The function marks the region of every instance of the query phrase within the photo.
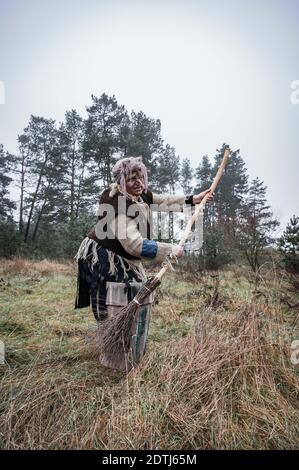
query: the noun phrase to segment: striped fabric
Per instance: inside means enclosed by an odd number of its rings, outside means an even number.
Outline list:
[[[135,296],[142,286],[144,284],[135,282],[130,282],[128,287],[128,283],[115,282],[106,282],[106,305],[117,306],[126,306],[130,301]],[[152,304],[154,300],[154,292],[153,292],[143,300],[142,305]]]

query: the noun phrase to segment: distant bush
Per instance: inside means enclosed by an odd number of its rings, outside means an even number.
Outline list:
[[[299,218],[294,215],[291,219],[278,243],[279,245],[279,249],[283,255],[283,259],[286,269],[291,272],[295,273],[299,273]]]
[[[15,224],[10,222],[6,223],[1,222],[0,225],[0,257],[8,257],[12,256],[16,254],[20,248],[21,244],[21,238],[19,233]]]

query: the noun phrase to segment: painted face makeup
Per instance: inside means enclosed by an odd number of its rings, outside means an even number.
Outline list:
[[[144,189],[144,179],[143,175],[139,172],[133,172],[130,176],[126,178],[126,191],[130,194],[136,197],[136,196],[140,196]]]

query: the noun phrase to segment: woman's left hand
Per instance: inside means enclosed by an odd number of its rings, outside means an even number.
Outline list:
[[[211,202],[212,201],[215,193],[210,191],[212,190],[208,189],[196,195],[193,195],[193,203],[195,204],[199,204],[205,196],[206,194],[210,193],[207,199],[207,202]]]

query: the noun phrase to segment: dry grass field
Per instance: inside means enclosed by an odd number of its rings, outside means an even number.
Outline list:
[[[61,264],[45,260],[36,262],[17,259],[1,260],[0,275],[0,338],[5,344],[5,364],[0,365],[0,448],[5,449],[288,449],[299,448],[299,368],[292,364],[290,347],[293,340],[299,339],[298,310],[299,293],[286,275],[274,267],[268,267],[256,291],[247,270],[243,266],[233,267],[214,276],[210,274],[173,273],[166,276],[159,290],[159,303],[153,307],[147,352],[140,366],[127,374],[102,367],[92,357],[86,343],[87,334],[95,325],[90,309],[74,310],[76,272],[74,263]]]

